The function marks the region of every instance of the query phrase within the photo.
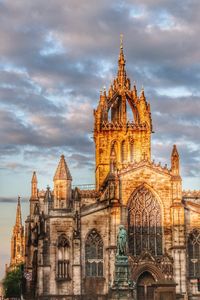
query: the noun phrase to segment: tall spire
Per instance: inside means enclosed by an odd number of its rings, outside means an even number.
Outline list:
[[[126,62],[124,57],[123,48],[123,34],[121,34],[120,37],[120,52],[118,62],[118,76],[117,74],[119,85],[120,83],[122,87],[126,82],[126,75],[125,64]]]
[[[16,220],[15,224],[13,228],[13,232],[11,242],[11,255],[10,266],[11,270],[13,268],[24,261],[24,246],[25,242],[24,233],[24,228],[22,224],[21,209],[20,197],[18,195],[18,200],[16,214]]]
[[[72,178],[66,162],[65,159],[64,155],[61,155],[60,161],[57,168],[56,172],[54,176],[54,181],[57,180],[72,180]]]
[[[15,226],[19,228],[22,226],[21,210],[20,196],[18,196],[17,213],[16,211],[16,222]]]

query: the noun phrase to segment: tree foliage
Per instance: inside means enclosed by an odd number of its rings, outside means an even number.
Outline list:
[[[3,281],[4,294],[5,298],[12,298],[10,297],[20,298],[21,292],[21,287],[22,275],[23,265],[18,265],[16,268],[8,272],[7,272],[6,276]]]

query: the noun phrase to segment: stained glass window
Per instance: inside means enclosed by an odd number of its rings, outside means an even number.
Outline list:
[[[98,232],[94,229],[89,233],[85,245],[85,260],[86,268],[85,266],[86,276],[93,277],[102,277],[103,275],[103,242],[101,237]]]
[[[148,250],[154,255],[162,255],[162,224],[161,209],[159,204],[157,200],[153,194],[145,187],[141,187],[137,192],[133,194],[130,203],[128,213],[128,218],[129,228],[128,226],[129,234],[129,249],[132,255],[140,255],[143,250]]]

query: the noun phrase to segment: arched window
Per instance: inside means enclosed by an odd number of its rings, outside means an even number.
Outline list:
[[[199,231],[195,229],[189,234],[188,241],[188,248],[189,266],[189,276],[197,278],[200,277],[200,231]]]
[[[122,163],[125,162],[126,158],[126,145],[125,141],[122,141],[121,146],[121,161]]]
[[[65,235],[66,234],[61,234],[58,239],[58,246],[57,253],[58,258],[57,261],[57,279],[70,279],[69,272],[69,248],[70,246],[68,240]]]
[[[159,204],[155,197],[149,190],[142,186],[137,192],[133,194],[132,199],[131,197],[130,201],[128,217],[129,228],[128,226],[129,234],[129,249],[132,255],[140,255],[143,250],[148,250],[154,255],[162,255],[162,234],[161,209]]]
[[[93,277],[102,277],[103,275],[103,242],[101,237],[98,232],[94,229],[89,233],[85,245],[85,270],[86,276]]]

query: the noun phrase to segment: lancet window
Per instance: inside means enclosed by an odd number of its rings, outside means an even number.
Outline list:
[[[66,234],[61,234],[58,239],[58,246],[57,253],[58,257],[57,262],[57,279],[68,279],[70,278],[69,273],[69,261],[70,263],[69,256],[69,251],[70,247],[69,242],[65,235]]]
[[[94,229],[92,230],[91,230],[86,240],[85,247],[85,270],[86,276],[91,277],[102,277],[103,275],[103,242],[101,237],[99,233]]]
[[[189,234],[188,241],[188,249],[189,267],[189,276],[192,277],[199,278],[200,276],[200,231],[199,231],[195,229]]]
[[[129,225],[128,229],[129,233],[129,249],[132,255],[136,256],[141,254],[141,252],[146,250],[151,252],[152,255],[162,255],[162,219],[161,208],[157,200],[153,194],[145,187],[141,187],[137,192],[133,194],[132,198],[130,200],[128,215],[128,221]]]

